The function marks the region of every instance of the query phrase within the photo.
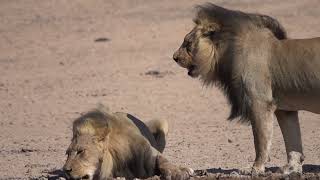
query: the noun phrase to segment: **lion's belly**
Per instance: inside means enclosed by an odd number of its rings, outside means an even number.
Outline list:
[[[284,96],[280,96],[278,99],[277,108],[282,110],[293,111],[304,110],[319,114],[320,114],[320,94],[319,96],[320,90],[319,92],[302,94],[287,94]]]

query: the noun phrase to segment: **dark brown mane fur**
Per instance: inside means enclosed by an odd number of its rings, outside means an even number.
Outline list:
[[[194,21],[197,25],[202,25],[206,26],[209,24],[217,24],[219,30],[228,33],[223,39],[223,41],[228,41],[228,48],[222,48],[216,58],[217,60],[214,66],[214,70],[215,82],[210,82],[212,78],[204,79],[204,84],[214,84],[221,88],[227,97],[231,106],[231,111],[228,119],[231,120],[240,117],[240,122],[249,123],[248,118],[251,105],[250,99],[247,95],[246,89],[243,84],[241,78],[235,76],[232,68],[233,61],[238,57],[238,48],[243,48],[234,42],[239,34],[244,33],[257,28],[262,28],[270,30],[275,37],[280,40],[287,39],[286,31],[280,23],[275,19],[266,15],[250,13],[246,13],[239,11],[229,10],[210,3],[207,3],[203,5],[197,6],[197,12]]]
[[[254,25],[258,27],[265,28],[269,29],[274,35],[277,39],[281,40],[283,39],[287,39],[287,34],[283,26],[275,19],[269,16],[260,14],[252,13],[247,13],[240,11],[226,9],[222,7],[215,5],[211,3],[205,3],[204,5],[200,5],[196,6],[197,12],[195,16],[194,21],[196,24],[200,24],[214,22],[224,26],[225,27],[229,27],[228,29],[232,29],[236,31],[240,29],[244,26],[246,26],[250,24]]]

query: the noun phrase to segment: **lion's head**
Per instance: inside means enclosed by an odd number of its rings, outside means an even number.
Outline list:
[[[106,116],[104,113],[97,111],[93,111],[88,113],[74,121],[73,128],[73,136],[72,141],[66,152],[67,156],[68,154],[67,160],[63,168],[65,172],[67,177],[71,179],[94,179],[94,177],[98,175],[101,164],[102,159],[105,158],[104,153],[105,148],[108,135],[108,126]],[[109,160],[112,161],[112,159]]]
[[[278,39],[286,39],[286,33],[284,29],[277,20],[265,15],[253,14],[245,13],[238,11],[229,10],[207,2],[207,4],[197,7],[197,12],[194,19],[195,25],[193,29],[186,35],[182,44],[178,50],[174,53],[173,58],[180,66],[188,70],[188,75],[192,77],[199,77],[206,83],[211,83],[216,79],[217,73],[224,71],[223,67],[218,65],[220,61],[225,61],[220,64],[231,63],[229,60],[233,58],[237,53],[238,47],[242,47],[243,40],[241,39],[243,35],[250,35],[250,32],[257,29],[267,29]]]

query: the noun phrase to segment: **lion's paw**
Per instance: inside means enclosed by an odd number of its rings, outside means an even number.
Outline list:
[[[302,165],[304,158],[303,154],[298,152],[294,152],[294,151],[289,153],[289,163],[283,167],[282,166],[281,170],[283,174],[290,174],[295,173],[302,174]]]
[[[302,165],[296,164],[297,165],[288,164],[286,165],[281,168],[281,172],[284,174],[290,174],[295,173],[302,174]]]
[[[189,179],[192,174],[193,176],[194,170],[190,168],[180,167],[174,167],[176,168],[172,168],[166,169],[164,173],[163,172],[163,177],[167,180],[184,180]]]
[[[263,166],[253,166],[251,170],[251,176],[257,176],[265,174],[265,167]]]

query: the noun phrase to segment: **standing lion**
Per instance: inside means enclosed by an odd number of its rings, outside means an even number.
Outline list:
[[[283,173],[302,172],[303,155],[298,115],[298,110],[305,110],[316,113],[320,113],[320,38],[306,39],[286,39],[286,33],[282,26],[274,19],[266,15],[252,14],[230,10],[208,3],[199,7],[194,21],[196,26],[185,37],[182,46],[173,54],[173,59],[182,67],[188,69],[188,75],[192,77],[198,77],[207,85],[214,84],[219,86],[226,95],[231,105],[231,113],[229,119],[233,119],[239,117],[241,122],[249,122],[252,126],[256,155],[252,170],[253,174],[265,172],[265,164],[268,159],[273,131],[273,122],[275,114],[281,129],[286,147],[288,162],[283,169]]]
[[[130,114],[118,112],[116,113],[110,113],[102,104],[98,108],[85,114],[74,121],[73,126],[73,137],[70,145],[66,152],[68,157],[63,168],[68,179],[105,179],[119,177],[125,177],[126,179],[141,178],[145,178],[156,175],[160,175],[167,179],[187,179],[192,172],[190,168],[177,167],[166,160],[161,153],[165,149],[166,137],[168,130],[168,122],[159,120],[150,121],[145,124],[141,121]]]

